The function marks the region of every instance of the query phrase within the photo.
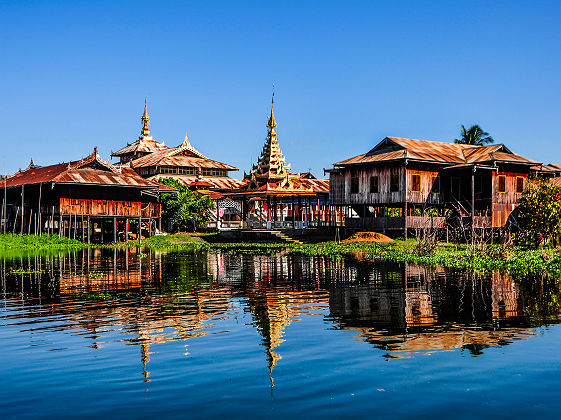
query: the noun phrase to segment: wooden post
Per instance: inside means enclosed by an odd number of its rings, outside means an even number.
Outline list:
[[[117,241],[117,221],[115,215],[113,218],[113,242],[116,243]]]
[[[104,241],[104,218],[101,218],[100,222],[101,232],[101,242],[103,245]]]
[[[129,229],[128,218],[125,218],[125,244],[128,240],[128,235]]]
[[[42,183],[39,183],[39,189],[38,208],[38,214],[37,212],[38,218],[38,234],[40,235],[42,232],[42,226],[41,213],[41,209],[42,189]]]
[[[91,218],[88,214],[87,219],[87,243],[90,244],[90,239],[91,241],[90,234],[90,224]],[[88,251],[89,253],[89,250]]]
[[[475,166],[472,170],[471,183],[471,238],[472,246],[474,243],[474,182]]]
[[[141,225],[142,219],[140,216],[138,219],[138,239],[140,245],[141,243]]]
[[[60,207],[59,208],[59,217],[58,232],[59,236],[61,236],[63,235],[62,224],[62,215]]]
[[[24,185],[22,185],[21,202],[21,223],[20,232],[23,236],[24,222]]]
[[[292,196],[291,199],[292,203],[291,201],[292,220],[292,228],[294,231],[295,227],[295,207],[294,209],[295,203],[294,196]]]
[[[30,212],[28,220],[28,234],[32,233],[30,231],[30,229],[33,217],[33,209],[30,209]]]
[[[84,216],[85,215],[81,214],[81,233],[82,241],[83,243],[85,238],[84,235]]]

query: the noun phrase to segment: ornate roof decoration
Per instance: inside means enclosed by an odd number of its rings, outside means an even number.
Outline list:
[[[141,118],[142,125],[141,134],[138,139],[138,140],[111,154],[112,157],[115,157],[137,153],[142,155],[168,149],[163,142],[159,142],[153,139],[153,138],[150,134],[149,124],[150,122],[150,118],[147,111],[147,101],[145,97],[145,105],[143,114]]]
[[[169,157],[175,156],[181,154],[187,155],[190,153],[189,152],[195,156],[204,159],[209,159],[206,157],[194,148],[189,142],[187,134],[186,133],[183,143],[179,146],[171,150],[167,155]]]
[[[281,151],[276,132],[277,123],[274,114],[274,91],[273,93],[271,111],[267,124],[268,130],[266,140],[256,166],[252,165],[249,174],[244,174],[244,180],[248,181],[247,190],[262,190],[287,192],[291,191],[298,192],[312,192],[312,189],[308,187],[305,183],[300,182],[300,175],[290,173],[291,165],[286,163],[286,159]]]
[[[142,124],[141,136],[139,137],[142,138],[148,137],[150,136],[150,132],[149,127],[150,118],[147,111],[147,100],[145,96],[145,103],[144,112],[141,118]]]

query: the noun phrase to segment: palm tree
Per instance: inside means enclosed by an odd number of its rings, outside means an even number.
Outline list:
[[[464,144],[482,146],[489,144],[494,143],[494,139],[488,133],[484,131],[477,125],[472,125],[467,131],[463,124],[461,127],[461,135],[460,139],[455,139],[454,143],[460,144]]]

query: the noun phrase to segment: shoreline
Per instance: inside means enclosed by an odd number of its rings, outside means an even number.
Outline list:
[[[561,248],[529,249],[520,247],[497,245],[474,245],[439,243],[432,249],[426,250],[416,240],[398,240],[386,243],[364,242],[323,242],[315,244],[273,243],[216,242],[204,240],[213,238],[214,234],[180,234],[150,237],[139,244],[135,240],[124,243],[96,244],[85,244],[76,240],[50,235],[37,235],[0,234],[0,253],[25,252],[38,250],[69,251],[90,248],[110,249],[141,248],[153,250],[202,250],[211,252],[226,251],[233,251],[251,253],[273,253],[283,250],[294,254],[324,256],[332,258],[342,258],[346,256],[355,256],[375,261],[406,262],[460,269],[469,269],[482,272],[503,271],[519,274],[530,274],[534,275],[544,273],[561,275]]]

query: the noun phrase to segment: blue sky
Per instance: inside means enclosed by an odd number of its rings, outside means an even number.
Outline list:
[[[103,157],[138,138],[144,97],[148,96],[152,135],[172,146],[181,142],[186,131],[193,145],[207,156],[239,167],[238,178],[258,157],[265,138],[272,82],[275,86],[275,105],[280,145],[294,171],[311,169],[318,175],[332,163],[365,152],[386,135],[451,142],[459,133],[460,125],[478,123],[496,139],[518,153],[545,162],[561,162],[561,138],[558,127],[561,116],[561,2],[557,1],[445,1],[339,1],[217,2],[6,1],[0,0],[0,116],[1,132],[0,171],[13,172],[28,165],[30,157],[44,165],[83,157],[97,145]]]

